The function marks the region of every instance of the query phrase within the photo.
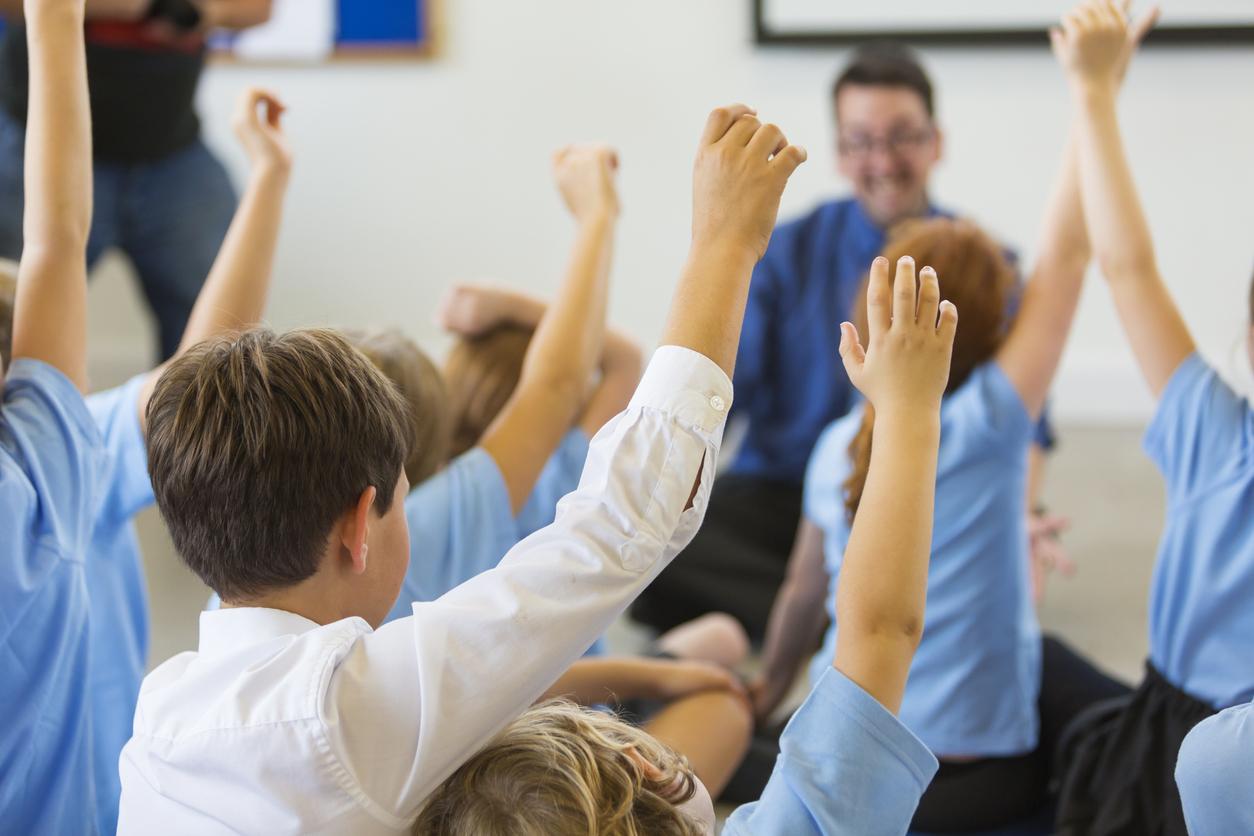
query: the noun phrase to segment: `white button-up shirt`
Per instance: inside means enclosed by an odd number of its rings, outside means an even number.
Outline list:
[[[322,626],[290,612],[259,608],[228,609],[201,614],[199,651],[180,654],[154,670],[143,682],[131,738],[120,758],[122,792],[119,833],[319,833],[367,834],[406,831],[428,795],[452,772],[539,697],[692,538],[704,515],[731,394],[731,381],[713,362],[696,352],[668,345],[657,350],[628,409],[605,426],[592,442],[579,488],[560,502],[554,524],[519,543],[498,565],[432,602],[413,603],[413,614],[374,631],[359,617]],[[684,511],[699,471],[702,478],[691,509]]]

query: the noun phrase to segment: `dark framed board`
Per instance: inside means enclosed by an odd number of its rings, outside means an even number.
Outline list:
[[[755,42],[766,45],[844,45],[879,39],[890,39],[921,43],[962,45],[1046,42],[1046,30],[1074,4],[1074,0],[964,0],[960,3],[941,3],[925,0],[753,0]],[[1254,3],[1249,0],[1190,0],[1166,9],[1163,19],[1150,37],[1152,43],[1254,43]]]

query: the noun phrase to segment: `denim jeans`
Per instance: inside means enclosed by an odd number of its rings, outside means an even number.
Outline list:
[[[236,205],[235,191],[222,165],[199,140],[185,149],[155,161],[141,164],[94,163],[94,214],[87,255],[89,269],[107,249],[118,247],[134,265],[145,298],[157,322],[161,360],[170,357],[177,348],[193,305],[224,238]],[[0,256],[18,261],[22,247],[24,128],[0,110]]]

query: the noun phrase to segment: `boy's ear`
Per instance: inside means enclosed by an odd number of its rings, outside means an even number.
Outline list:
[[[366,570],[368,555],[367,541],[368,537],[369,512],[373,505],[376,494],[376,487],[370,486],[364,490],[351,510],[342,520],[340,531],[341,544],[350,559],[354,574],[362,574]]]

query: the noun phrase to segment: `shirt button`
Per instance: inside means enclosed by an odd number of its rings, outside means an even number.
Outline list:
[[[710,406],[716,411],[721,412],[725,409],[726,404],[724,400],[721,396],[715,395],[709,399]]]

